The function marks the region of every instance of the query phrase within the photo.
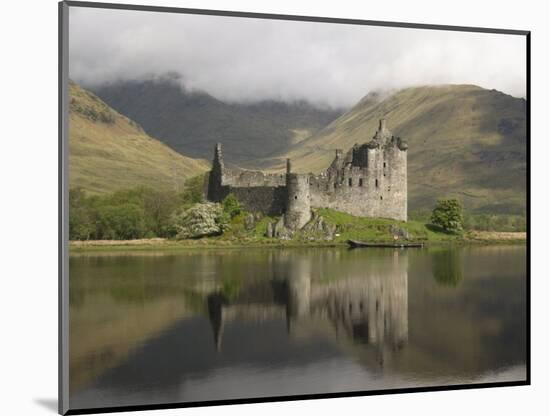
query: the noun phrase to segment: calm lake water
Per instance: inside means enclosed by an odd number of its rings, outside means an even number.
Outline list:
[[[208,400],[373,390],[434,385],[526,380],[526,250],[524,245],[400,250],[388,249],[249,249],[83,254],[70,256],[70,407],[74,409]]]

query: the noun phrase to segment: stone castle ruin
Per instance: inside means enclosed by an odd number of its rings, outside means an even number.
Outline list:
[[[287,159],[286,173],[277,174],[246,170],[230,169],[224,165],[221,144],[216,144],[212,168],[209,173],[206,194],[209,201],[220,202],[232,192],[248,211],[259,212],[269,215],[283,215],[285,227],[291,230],[301,229],[312,217],[311,208],[329,208],[361,217],[386,218],[407,221],[407,143],[399,137],[394,137],[387,128],[385,119],[381,119],[377,130],[371,140],[363,144],[356,144],[344,155],[341,149],[336,149],[335,158],[326,171],[320,174],[300,174],[292,172],[291,161]]]

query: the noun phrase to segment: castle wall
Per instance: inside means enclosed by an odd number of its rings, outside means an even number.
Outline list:
[[[287,195],[287,191],[285,186],[256,186],[252,187],[232,187],[227,191],[234,194],[247,211],[256,212],[261,212],[268,215],[282,215],[285,211],[285,206]]]
[[[214,158],[212,164],[212,168],[207,177],[208,179],[206,183],[205,190],[205,194],[208,200],[214,202],[219,202],[228,194],[227,189],[224,190],[222,185],[223,181],[224,171],[224,164],[222,155],[221,150],[221,144],[217,143],[215,147]]]
[[[225,169],[222,181],[222,185],[226,185],[234,187],[276,187],[285,186],[286,184],[285,174],[270,174],[259,171],[237,170],[233,170]]]
[[[287,194],[286,189],[286,179],[284,174],[268,174],[257,171],[248,171],[234,170],[225,168],[221,151],[221,145],[217,144],[215,150],[215,154],[211,170],[209,174],[205,193],[208,200],[215,202],[221,202],[228,194],[233,193],[246,210],[254,212],[262,212],[268,215],[281,215],[285,212]]]
[[[222,202],[225,197],[232,192],[246,210],[252,212],[261,212],[267,215],[282,215],[285,211],[287,195],[286,186],[264,186],[236,187],[226,185],[222,186],[215,186],[215,192],[207,191],[208,200],[215,202]]]

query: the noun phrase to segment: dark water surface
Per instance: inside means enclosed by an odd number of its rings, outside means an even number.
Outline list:
[[[356,391],[451,384],[526,380],[526,250],[523,245],[399,250],[389,249],[245,249],[163,252],[104,253],[70,256],[70,405],[72,409],[286,395]]]

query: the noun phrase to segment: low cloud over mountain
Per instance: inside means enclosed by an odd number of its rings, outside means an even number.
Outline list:
[[[73,7],[70,12],[70,77],[88,87],[120,80],[143,80],[170,72],[179,74],[184,85],[188,88],[204,91],[221,100],[243,102],[267,100],[302,100],[337,107],[348,107],[354,104],[368,91],[376,89],[392,89],[424,84],[467,83],[498,90],[519,97],[525,96],[525,40],[522,36],[426,30],[257,19],[79,8]]]

